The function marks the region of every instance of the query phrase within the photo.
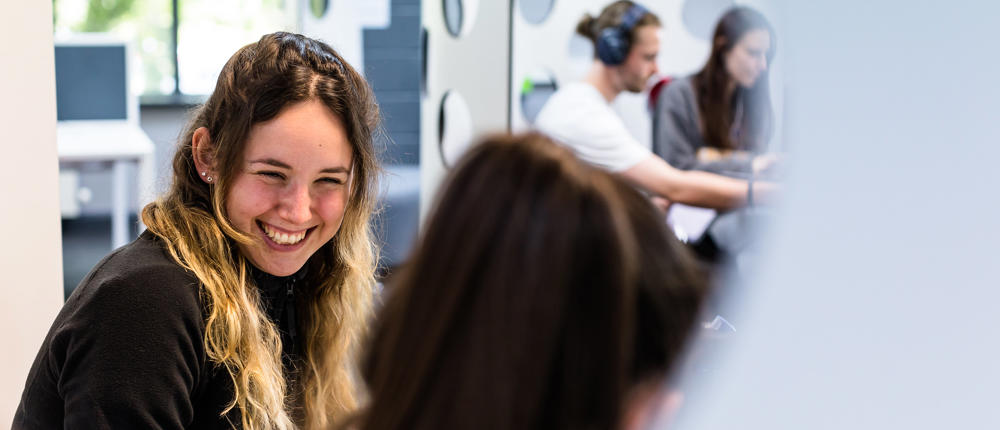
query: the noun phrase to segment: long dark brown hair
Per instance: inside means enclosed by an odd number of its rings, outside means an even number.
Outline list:
[[[695,75],[693,81],[700,114],[702,131],[706,145],[722,149],[734,149],[755,150],[765,143],[771,132],[772,116],[768,74],[766,70],[760,75],[752,88],[737,87],[729,99],[725,92],[732,80],[725,68],[725,56],[740,40],[748,32],[759,29],[767,30],[771,37],[771,46],[766,57],[769,64],[774,54],[774,30],[764,16],[755,10],[744,6],[737,6],[728,10],[720,19],[714,31],[710,56],[704,67]],[[734,118],[737,105],[741,103],[743,114],[734,125]],[[741,130],[738,141],[733,141],[730,134],[734,126]]]
[[[493,136],[471,150],[449,177],[415,254],[392,284],[361,371],[372,396],[367,410],[351,426],[361,429],[420,429],[465,428],[490,429],[613,428],[620,423],[627,394],[640,383],[664,377],[679,354],[703,298],[704,286],[686,250],[668,234],[662,216],[643,196],[610,174],[579,162],[570,151],[537,134]]]
[[[329,419],[336,419],[354,410],[356,394],[351,360],[370,314],[377,249],[373,244],[370,222],[375,204],[379,167],[372,134],[378,130],[379,116],[374,96],[363,78],[326,44],[295,33],[271,33],[237,51],[223,67],[213,92],[205,104],[196,110],[183,135],[173,162],[173,183],[166,194],[143,209],[142,217],[149,230],[164,240],[171,257],[198,277],[206,310],[205,345],[209,359],[228,373],[234,384],[233,398],[226,411],[237,409],[245,429],[293,428],[297,424],[307,428],[327,428]],[[255,239],[233,227],[224,209],[229,189],[242,164],[248,135],[254,125],[273,119],[288,106],[311,99],[319,100],[343,121],[352,150],[352,188],[339,232],[309,259],[308,281],[302,290],[307,306],[299,322],[305,335],[304,357],[297,373],[297,384],[286,388],[289,369],[282,369],[279,332],[261,307],[259,294],[248,271],[250,263],[239,253],[235,242],[250,243]],[[212,186],[201,180],[192,157],[192,137],[201,126],[209,130],[218,177]]]

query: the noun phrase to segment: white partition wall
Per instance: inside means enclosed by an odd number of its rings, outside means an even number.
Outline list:
[[[441,136],[445,139],[444,152],[450,160],[458,157],[469,142],[484,133],[509,130],[509,46],[510,2],[491,0],[427,0],[422,2],[422,21],[427,34],[425,88],[421,103],[421,219],[426,213],[447,168],[441,144]],[[450,33],[446,23],[446,4],[454,24],[460,23],[457,36]],[[442,116],[442,107],[446,104],[446,112]]]
[[[3,147],[6,162],[0,172],[0,200],[3,204],[0,214],[0,226],[4,227],[4,243],[0,251],[0,272],[5,273],[0,292],[0,342],[3,346],[0,365],[0,426],[5,426],[12,421],[29,368],[48,328],[62,303],[62,281],[60,223],[58,200],[58,167],[56,145],[56,117],[52,12],[52,3],[45,1],[9,2],[0,16],[0,39],[5,40],[0,46],[0,55],[6,66],[0,72],[0,93],[4,94],[4,103],[0,104],[0,127],[4,130]]]
[[[333,47],[350,64],[359,71],[363,71],[362,24],[360,8],[357,1],[331,0],[326,3],[327,7],[321,16],[316,16],[312,11],[309,1],[300,0],[297,13],[299,27],[302,34],[324,41]]]

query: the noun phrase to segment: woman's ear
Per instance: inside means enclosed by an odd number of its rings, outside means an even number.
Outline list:
[[[200,127],[194,131],[192,138],[192,154],[195,165],[200,176],[203,181],[210,184],[214,182],[217,177],[215,166],[215,157],[214,159],[215,148],[212,142],[208,129],[204,127]]]
[[[728,42],[728,40],[726,36],[720,35],[716,37],[715,38],[713,42],[715,51],[716,50],[720,50],[725,48]]]

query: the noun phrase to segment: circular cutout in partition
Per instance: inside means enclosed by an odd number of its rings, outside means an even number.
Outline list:
[[[449,89],[443,96],[439,113],[439,141],[441,158],[445,166],[451,167],[459,160],[472,143],[473,133],[473,125],[470,110],[464,98],[457,92]]]
[[[329,0],[309,0],[309,8],[312,14],[316,18],[320,18],[324,17],[327,12],[329,8]]]
[[[460,35],[462,27],[463,15],[463,4],[461,0],[443,0],[443,8],[446,27],[451,35],[456,37]]]
[[[702,40],[711,41],[712,36],[717,22],[724,12],[734,5],[734,0],[686,0],[683,5],[682,12],[682,18],[684,25],[688,32],[697,38]]]
[[[528,74],[521,82],[520,95],[521,111],[525,118],[530,124],[534,124],[537,117],[542,108],[547,101],[558,88],[556,81],[552,73],[542,69],[537,69],[532,73]]]
[[[531,24],[542,24],[548,17],[556,0],[520,0],[518,3],[522,17]]]
[[[442,4],[445,22],[448,31],[452,36],[457,37],[463,36],[469,32],[474,23],[478,8],[478,0],[443,0]]]

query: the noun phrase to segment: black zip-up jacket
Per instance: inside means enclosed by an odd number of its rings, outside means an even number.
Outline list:
[[[220,417],[222,409],[234,398],[230,375],[207,358],[204,345],[205,315],[200,297],[198,280],[169,257],[162,241],[146,231],[135,241],[117,250],[98,263],[69,298],[53,323],[29,372],[25,388],[12,425],[13,429],[78,429],[101,428],[125,429],[240,428],[240,417],[238,409]],[[289,277],[275,277],[255,269],[254,275],[268,316],[279,325],[283,343],[283,361],[287,367],[297,356],[298,342],[295,326],[295,283],[303,279],[305,269]]]

